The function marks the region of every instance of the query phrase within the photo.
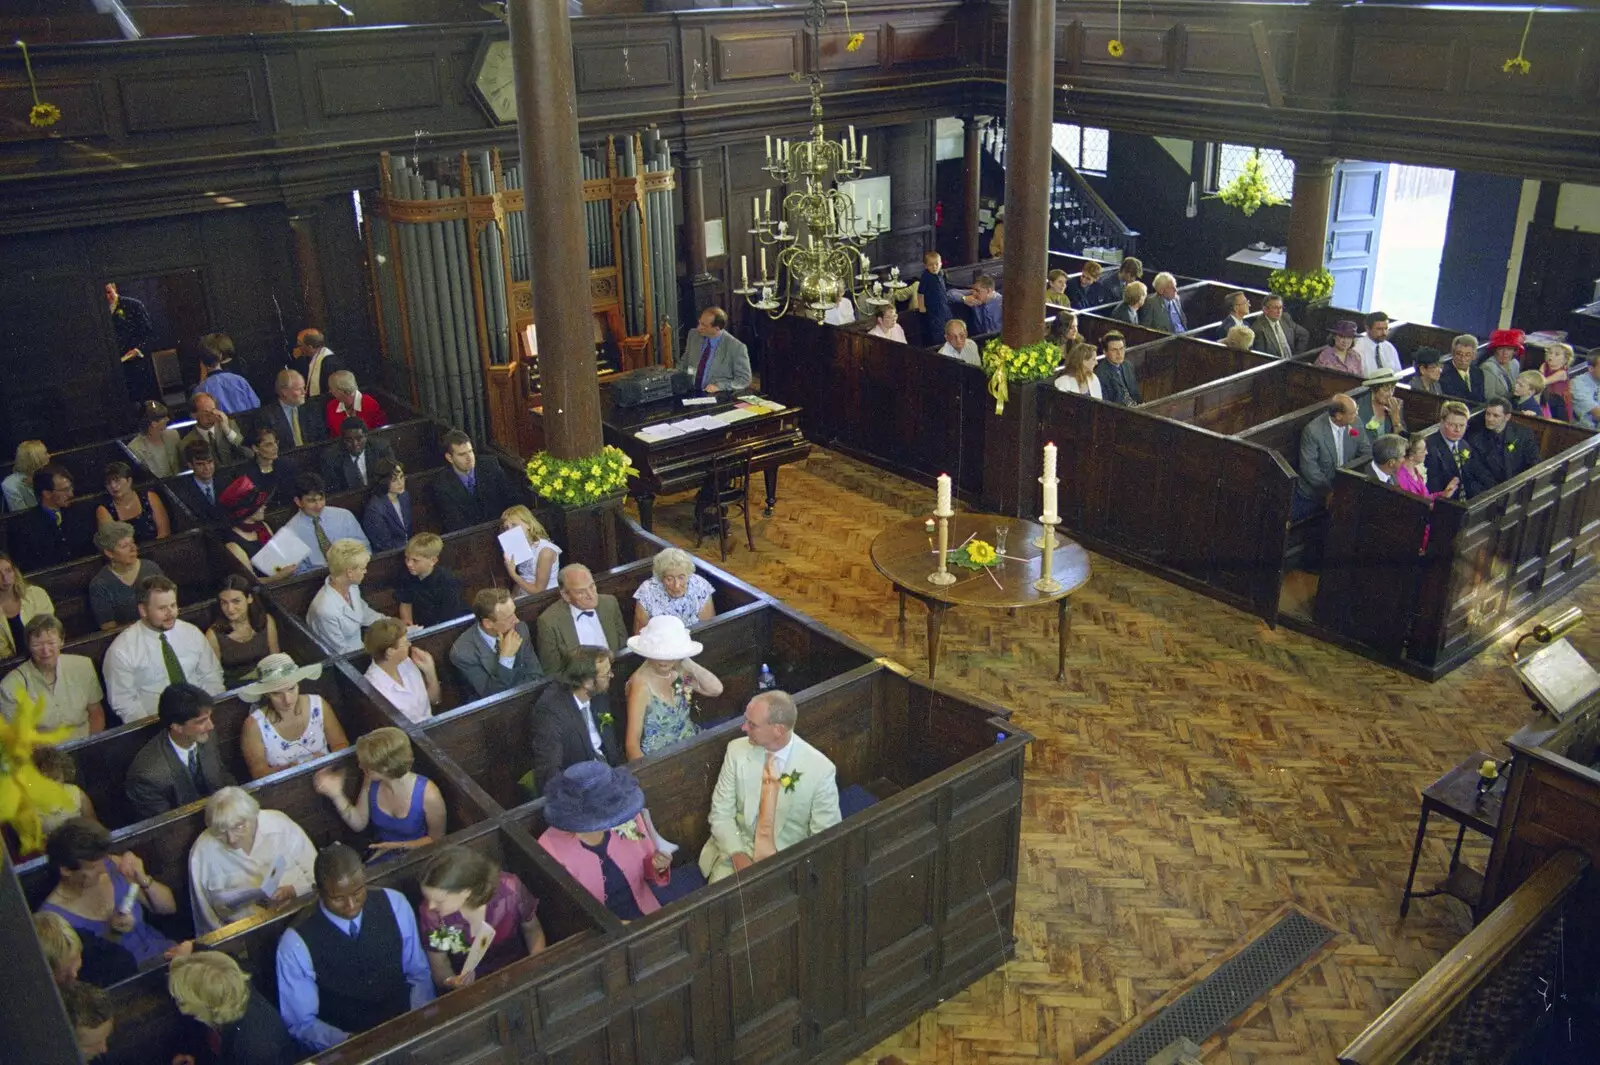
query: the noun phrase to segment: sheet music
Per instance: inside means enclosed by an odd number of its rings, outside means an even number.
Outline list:
[[[280,568],[287,566],[294,566],[310,554],[310,548],[293,531],[286,527],[277,532],[269,541],[252,559],[252,563],[258,571],[264,575],[270,576]]]

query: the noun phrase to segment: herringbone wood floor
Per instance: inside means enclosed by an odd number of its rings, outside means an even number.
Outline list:
[[[1260,928],[1283,904],[1294,903],[1340,932],[1332,947],[1265,998],[1226,1038],[1208,1043],[1206,1061],[1230,1065],[1326,1062],[1470,927],[1465,907],[1445,898],[1416,902],[1404,924],[1397,915],[1417,818],[1420,789],[1475,749],[1491,751],[1526,719],[1526,701],[1505,664],[1505,643],[1433,686],[1292,632],[1268,630],[1258,619],[1096,555],[1091,582],[1076,595],[1066,684],[1054,682],[1054,611],[948,614],[939,682],[1006,704],[1038,741],[1029,750],[1014,963],[932,1010],[859,1060],[895,1053],[906,1062],[987,1065],[1087,1061],[1104,1040]],[[755,553],[739,538],[725,568],[881,652],[925,669],[922,617],[913,603],[907,644],[897,645],[895,596],[867,559],[870,541],[887,523],[931,510],[933,491],[819,448],[805,465],[783,469],[776,516],[757,520]],[[693,543],[688,496],[658,504],[656,531],[688,548]],[[1418,880],[1442,876],[1452,835],[1435,819]],[[1600,591],[1592,583],[1575,598],[1591,612],[1600,608]],[[1593,658],[1600,640],[1579,632],[1574,642]],[[1480,868],[1485,848],[1467,852]]]

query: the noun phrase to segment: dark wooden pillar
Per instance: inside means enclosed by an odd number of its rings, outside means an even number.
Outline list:
[[[1008,48],[1006,147],[1003,340],[1014,347],[1042,341],[1045,327],[1044,289],[1049,247],[1049,204],[1053,124],[1055,0],[1012,0],[1009,19]]]
[[[594,367],[593,326],[588,295],[588,270],[570,25],[564,0],[510,0],[508,14],[517,100],[519,145],[525,180],[531,275],[547,447],[557,458],[577,458],[597,453],[602,445],[598,386]]]
[[[981,205],[981,158],[980,131],[985,120],[970,114],[964,122],[964,179],[963,192],[964,200],[963,227],[961,249],[963,263],[976,262],[979,254],[979,217]]]
[[[1337,160],[1317,157],[1291,157],[1295,166],[1286,254],[1286,269],[1302,273],[1313,271],[1324,265],[1333,170]]]
[[[327,304],[317,244],[317,210],[313,207],[291,207],[288,220],[291,232],[291,247],[302,303],[308,324],[322,330],[330,329]]]
[[[681,309],[681,321],[696,320],[700,309],[716,303],[719,278],[708,270],[705,230],[706,214],[702,159],[687,155],[679,162],[679,178],[684,204],[684,225],[687,265],[680,300],[684,305]],[[662,352],[662,363],[670,365],[675,353]]]

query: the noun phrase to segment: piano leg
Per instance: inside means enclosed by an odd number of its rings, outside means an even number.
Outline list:
[[[640,523],[643,529],[648,532],[653,532],[653,515],[654,493],[642,493],[635,496],[640,516]]]
[[[769,517],[773,516],[777,495],[777,486],[779,469],[776,465],[763,471],[766,490],[764,516]]]

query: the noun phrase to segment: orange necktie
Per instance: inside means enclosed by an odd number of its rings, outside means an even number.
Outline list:
[[[779,778],[774,769],[775,753],[768,752],[764,766],[761,797],[756,829],[753,857],[756,861],[776,854],[774,825],[779,785]]]

